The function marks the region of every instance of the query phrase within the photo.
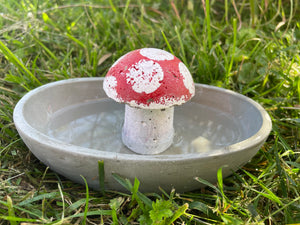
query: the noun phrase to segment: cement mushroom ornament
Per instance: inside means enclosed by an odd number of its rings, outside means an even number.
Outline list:
[[[104,80],[103,88],[107,95],[109,97],[120,103],[126,103],[124,123],[122,131],[122,141],[128,148],[137,153],[142,154],[157,154],[162,152],[168,148],[173,142],[174,131],[173,124],[174,106],[183,104],[194,96],[195,90],[193,79],[187,67],[177,57],[166,51],[154,48],[144,48],[129,52],[117,60],[110,68]]]

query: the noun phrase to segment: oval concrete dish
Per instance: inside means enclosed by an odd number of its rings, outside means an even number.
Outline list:
[[[252,158],[263,144],[271,131],[272,124],[269,116],[263,108],[256,102],[244,96],[225,89],[195,83],[196,92],[191,101],[181,106],[176,107],[174,114],[174,125],[175,131],[174,144],[164,152],[156,155],[139,155],[126,148],[121,141],[121,131],[124,115],[124,105],[116,103],[108,99],[102,88],[103,84],[103,78],[78,78],[51,83],[40,87],[27,93],[17,104],[14,111],[14,122],[21,137],[33,154],[54,171],[76,182],[84,183],[80,175],[85,177],[90,187],[99,189],[98,166],[98,160],[104,160],[105,182],[105,188],[112,190],[124,190],[111,175],[115,173],[130,179],[138,178],[141,182],[141,191],[157,192],[159,186],[168,191],[175,186],[177,192],[195,190],[203,185],[195,180],[194,177],[200,177],[211,182],[215,182],[217,170],[222,166],[228,165],[223,168],[223,177],[227,176],[239,168]]]

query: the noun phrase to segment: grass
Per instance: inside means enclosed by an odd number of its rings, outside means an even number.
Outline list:
[[[182,0],[166,1],[133,0],[121,1],[67,1],[11,0],[0,2],[0,169],[0,224],[159,224],[293,224],[300,223],[300,151],[299,147],[300,81],[300,6],[297,0],[203,1]],[[146,194],[138,191],[139,183],[137,179],[132,183],[125,178],[114,176],[130,193],[119,193],[107,190],[99,193],[65,179],[47,168],[30,153],[18,136],[12,120],[12,112],[17,101],[28,91],[48,82],[75,77],[85,77],[104,76],[111,64],[128,51],[143,47],[155,47],[165,49],[173,53],[186,63],[196,82],[219,86],[233,90],[248,96],[260,103],[269,113],[273,122],[273,129],[266,143],[249,163],[229,177],[223,180],[221,167],[218,173],[218,184],[209,184],[199,176],[196,180],[207,185],[207,187],[190,193],[178,193],[174,189],[170,194],[161,189],[161,194],[150,193]]]

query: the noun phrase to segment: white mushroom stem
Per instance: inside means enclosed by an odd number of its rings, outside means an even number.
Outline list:
[[[127,104],[125,107],[125,116],[123,128],[122,133],[122,138],[123,142],[128,148],[137,153],[142,154],[157,154],[162,152],[168,148],[172,144],[173,140],[174,133],[173,122],[174,108],[172,107],[164,109],[144,109],[131,107]]]

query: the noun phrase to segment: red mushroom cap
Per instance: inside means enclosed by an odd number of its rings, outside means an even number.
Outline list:
[[[166,51],[154,48],[144,48],[129,52],[117,60],[110,68],[104,80],[103,86],[104,90],[108,96],[118,102],[130,104],[130,106],[148,109],[161,109],[170,107],[174,105],[179,105],[187,101],[193,97],[195,93],[195,89],[193,79],[187,67],[176,57]]]

